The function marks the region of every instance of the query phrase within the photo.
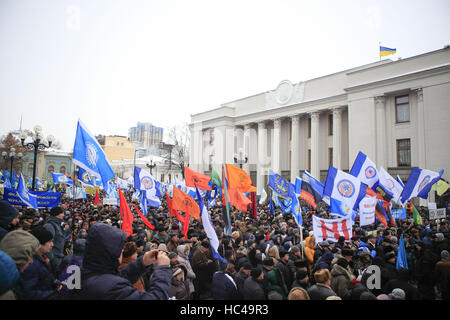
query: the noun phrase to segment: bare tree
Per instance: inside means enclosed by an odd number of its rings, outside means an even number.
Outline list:
[[[11,132],[9,132],[1,138],[0,149],[0,156],[4,151],[9,155],[12,148],[16,149],[14,151],[16,155],[13,164],[13,170],[18,171],[22,171],[23,163],[23,158],[16,157],[20,152],[24,156],[28,153],[27,149],[23,147],[21,143],[19,138]],[[7,159],[3,159],[3,168],[9,170],[10,170],[9,162],[10,164],[10,158],[8,157]]]
[[[169,165],[169,168],[174,166],[180,169],[184,180],[184,168],[189,165],[189,153],[190,133],[187,122],[182,124],[175,126],[169,128],[167,136],[168,137],[167,142],[162,142],[160,145],[161,153],[161,157],[164,158]]]

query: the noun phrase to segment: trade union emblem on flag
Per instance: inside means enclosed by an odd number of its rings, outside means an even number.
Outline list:
[[[209,176],[199,173],[193,170],[186,166],[185,169],[185,182],[187,187],[192,187],[193,189],[196,185],[199,189],[208,190],[212,190],[211,185],[210,187],[209,182],[212,180]]]
[[[357,178],[353,176],[335,168],[332,166],[330,166],[328,172],[327,179],[325,183],[324,192],[323,196],[328,196],[335,199],[339,200],[349,208],[356,210],[358,209],[359,203],[365,196],[367,187],[367,185],[363,183]]]
[[[313,215],[313,231],[317,242],[321,242],[325,240],[330,240],[336,242],[338,241],[339,237],[343,236],[346,240],[350,240],[352,233],[352,228],[353,224],[351,216],[349,215],[345,217],[337,219],[323,219]]]
[[[404,203],[414,197],[420,197],[424,199],[427,199],[429,191],[430,191],[433,184],[439,181],[444,171],[442,169],[439,173],[429,170],[425,169],[421,169],[417,167],[413,167],[411,171],[409,178],[404,187],[403,191],[401,195],[401,202]]]
[[[376,188],[378,180],[379,180],[378,175],[378,171],[377,171],[375,163],[368,158],[365,154],[360,151],[358,154],[350,171],[350,174],[360,179],[363,183],[367,184],[370,188]]]

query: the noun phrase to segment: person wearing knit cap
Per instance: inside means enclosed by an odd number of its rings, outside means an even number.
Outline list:
[[[0,242],[4,236],[9,232],[12,231],[19,222],[19,212],[5,200],[0,200]]]
[[[19,272],[15,263],[13,259],[9,255],[2,251],[0,251],[0,300],[17,300],[13,290],[16,284],[19,279]]]
[[[440,256],[441,254],[441,260],[435,264],[435,272],[437,284],[440,290],[443,300],[450,300],[450,287],[449,283],[450,267],[450,253],[446,250],[442,250]]]
[[[51,232],[53,236],[53,242],[54,244],[52,249],[48,256],[49,256],[52,266],[53,270],[58,273],[60,272],[60,265],[65,255],[64,251],[66,235],[67,237],[71,231],[70,229],[64,230],[63,226],[64,222],[64,213],[63,209],[59,206],[56,207],[53,207],[50,211],[51,216],[44,225],[44,228]]]
[[[62,289],[62,284],[55,285],[55,281],[48,256],[53,246],[53,235],[42,226],[34,228],[30,233],[37,238],[41,246],[33,257],[33,262],[24,271],[22,275],[23,283],[23,298],[28,300],[39,300],[48,299]]]
[[[299,270],[301,271],[297,271],[295,277],[297,278],[293,281],[292,286],[292,288],[296,287],[300,287],[306,290],[308,290],[310,286],[309,276],[307,271],[305,270]]]
[[[389,296],[391,300],[405,300],[405,295],[406,297],[404,290],[403,290],[399,288],[394,288],[391,293],[387,295]]]

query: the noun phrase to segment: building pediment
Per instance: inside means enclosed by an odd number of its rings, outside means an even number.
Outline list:
[[[265,95],[266,101],[266,109],[278,108],[278,107],[300,103],[304,101],[305,82],[300,82],[296,84],[292,84],[289,80],[284,80],[279,83],[276,89],[268,91]]]

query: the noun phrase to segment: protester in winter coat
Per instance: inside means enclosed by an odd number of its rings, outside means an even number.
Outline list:
[[[435,269],[435,273],[437,281],[438,286],[443,300],[450,300],[450,253],[446,250],[441,251],[441,260],[436,263]]]
[[[290,258],[289,252],[288,252],[283,248],[282,248],[279,253],[280,257],[280,261],[278,265],[278,269],[279,268],[281,272],[286,286],[288,291],[291,289],[291,285],[295,278],[294,279],[295,276],[289,264],[289,256]]]
[[[138,258],[137,255],[137,251],[136,244],[133,242],[126,242],[123,249],[123,255],[122,262],[118,268],[119,270],[121,269]],[[144,291],[145,289],[145,285],[144,280],[141,276],[141,278],[137,279],[139,280],[133,284],[133,287],[140,291]]]
[[[301,270],[296,272],[296,280],[294,280],[292,284],[292,288],[296,287],[300,287],[306,290],[308,290],[310,286],[309,277],[309,273],[305,270]]]
[[[262,281],[264,277],[264,273],[258,268],[253,268],[251,271],[250,277],[247,278],[244,283],[243,294],[245,300],[264,300],[265,298],[265,294],[262,285],[261,281]]]
[[[15,300],[16,298],[14,293],[12,290],[15,285],[19,279],[19,272],[15,263],[13,259],[9,255],[2,251],[0,251],[0,300]]]
[[[43,226],[53,235],[53,241],[54,245],[49,255],[50,260],[52,264],[53,270],[59,274],[60,270],[60,265],[65,255],[64,249],[66,236],[67,236],[69,231],[63,229],[64,219],[64,210],[60,207],[54,207],[50,210],[51,216]]]
[[[21,279],[23,272],[33,261],[33,257],[41,246],[37,238],[27,231],[19,230],[8,232],[0,242],[0,249],[10,256],[15,263],[20,275],[19,279],[16,283],[12,290],[13,290],[16,299],[22,299],[24,292],[23,280]],[[9,294],[10,298],[11,294]]]
[[[332,278],[331,279],[331,287],[336,294],[344,300],[349,300],[351,297],[351,281],[355,278],[348,269],[348,261],[341,257],[333,267],[331,273]]]
[[[175,297],[176,300],[188,300],[190,299],[189,288],[187,282],[184,281],[184,274],[182,269],[180,268],[174,268],[173,272],[173,276],[171,282],[171,287],[169,295],[171,297]]]
[[[314,273],[314,276],[316,284],[310,287],[308,291],[309,297],[310,295],[311,300],[324,300],[330,296],[336,296],[336,294],[330,287],[331,283],[331,279],[330,281],[331,275],[329,269],[322,269]]]
[[[187,280],[189,285],[189,295],[191,296],[194,292],[195,291],[194,284],[194,280],[196,279],[196,275],[193,270],[188,258],[189,256],[190,251],[190,247],[186,245],[180,245],[177,247],[178,259],[178,263],[184,267],[186,269],[185,280]]]
[[[310,236],[305,239],[305,250],[306,258],[308,262],[308,269],[311,273],[311,271],[315,262],[314,257],[314,250],[316,245],[315,238],[314,236]]]
[[[167,300],[171,284],[172,273],[169,267],[169,260],[166,253],[154,250],[146,253],[141,257],[119,270],[117,270],[122,260],[122,253],[126,238],[126,233],[120,229],[101,223],[97,223],[89,229],[89,233],[81,273],[81,290],[71,290],[69,293],[69,299],[104,299],[108,300],[123,299],[154,300]],[[147,270],[148,265],[149,266],[156,262],[152,275],[149,290],[142,292],[132,286]]]
[[[243,289],[245,280],[249,277],[251,272],[252,266],[252,265],[248,262],[244,264],[236,275],[235,278],[235,282],[237,287],[238,293],[238,299],[242,299],[243,297]]]
[[[33,257],[33,262],[26,268],[22,274],[23,288],[24,289],[22,299],[31,300],[41,300],[53,298],[62,288],[62,285],[55,283],[55,278],[52,272],[49,258],[47,257],[53,246],[53,235],[43,227],[36,227],[31,232],[39,241],[41,246]]]
[[[5,200],[0,200],[0,242],[4,236],[10,231],[14,230],[15,226],[19,223],[19,212]]]
[[[268,296],[270,297],[271,292],[275,292],[279,294],[283,300],[286,300],[289,292],[286,285],[281,272],[279,268],[275,268],[273,269],[267,273],[268,285]]]
[[[409,271],[406,269],[402,268],[396,271],[396,275],[393,279],[389,280],[383,287],[383,292],[387,294],[391,293],[393,289],[398,288],[402,289],[405,293],[405,300],[420,300],[421,296],[419,290],[415,287],[409,283],[410,278]]]
[[[214,273],[212,283],[211,289],[212,293],[213,300],[234,300],[238,298],[238,293],[237,286],[232,275],[232,269],[235,267],[230,263],[228,263],[226,269],[222,271],[218,271]]]
[[[197,248],[194,254],[192,264],[192,268],[196,276],[196,283],[199,285],[195,287],[198,292],[199,296],[202,300],[211,296],[211,284],[213,275],[216,270],[216,265],[213,259],[211,251],[209,242],[204,241]]]

